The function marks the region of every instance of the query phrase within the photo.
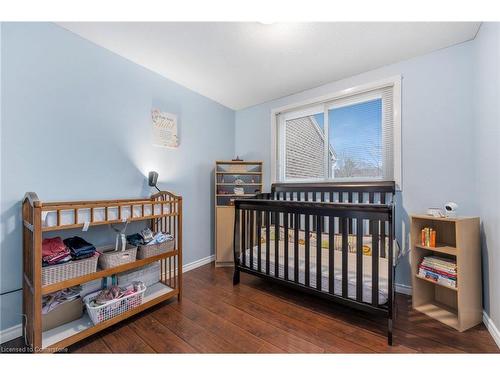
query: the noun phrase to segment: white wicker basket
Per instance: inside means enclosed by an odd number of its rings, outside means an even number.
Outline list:
[[[47,285],[57,283],[66,280],[86,275],[91,273],[96,272],[99,255],[95,254],[94,256],[83,259],[50,266],[42,267],[42,285]]]
[[[143,289],[121,298],[110,301],[108,303],[94,307],[90,306],[90,301],[101,292],[100,291],[90,294],[83,298],[89,316],[94,324],[96,325],[110,319],[122,314],[141,305],[146,288],[144,285]]]
[[[169,240],[159,244],[147,245],[139,245],[137,253],[137,259],[143,259],[151,257],[165,253],[174,249],[175,240]]]
[[[119,266],[120,265],[136,261],[137,247],[127,244],[126,250],[122,251],[115,251],[113,247],[101,248],[98,250],[102,252],[99,258],[99,267],[102,269],[107,269]]]

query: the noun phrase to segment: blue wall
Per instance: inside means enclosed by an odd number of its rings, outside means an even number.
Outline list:
[[[400,243],[408,248],[409,214],[422,213],[429,207],[441,207],[448,201],[458,202],[461,215],[479,215],[476,197],[474,139],[475,135],[472,104],[473,42],[468,42],[416,58],[387,66],[349,78],[236,112],[236,153],[244,158],[264,160],[266,182],[270,183],[271,151],[271,110],[276,108],[398,75],[402,75],[402,182],[403,192],[398,197],[398,220],[396,230]],[[406,256],[396,270],[396,283],[411,286],[409,264]]]
[[[1,141],[1,256],[0,281],[2,293],[21,288],[21,229],[20,202],[26,191],[35,191],[42,201],[147,197],[151,192],[143,175],[154,168],[160,175],[159,186],[184,196],[184,262],[188,263],[213,254],[212,173],[214,160],[234,157],[234,111],[183,87],[52,24],[44,23],[3,23],[1,37],[2,128]],[[174,150],[151,146],[151,112],[152,107],[179,115],[181,148]],[[21,322],[21,291],[2,295],[0,302],[0,331]],[[103,227],[100,232],[113,241],[113,233]]]
[[[497,328],[500,327],[500,293],[499,289],[500,281],[500,200],[499,196],[500,188],[500,79],[500,23],[483,23],[475,41],[475,84],[474,88],[475,108],[475,123],[477,130],[477,177],[480,214],[482,221],[481,231],[482,235],[483,265],[484,309]],[[500,341],[496,342],[500,347]]]

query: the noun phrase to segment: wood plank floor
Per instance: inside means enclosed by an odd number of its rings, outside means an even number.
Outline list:
[[[70,347],[68,351],[76,353],[302,353],[496,353],[500,351],[482,323],[462,334],[411,309],[411,298],[404,295],[396,295],[396,316],[393,347],[386,345],[386,320],[360,312],[265,281],[251,275],[241,274],[241,283],[237,286],[232,286],[232,268],[217,268],[210,264],[184,274],[184,293],[182,302],[170,301],[155,307]]]

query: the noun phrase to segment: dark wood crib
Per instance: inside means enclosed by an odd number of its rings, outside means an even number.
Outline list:
[[[272,185],[271,193],[258,194],[255,198],[235,200],[234,253],[235,266],[233,284],[240,282],[240,272],[245,272],[296,288],[303,292],[326,298],[350,307],[388,317],[388,343],[392,346],[392,329],[394,309],[394,206],[395,182],[390,181],[363,183],[278,183]]]

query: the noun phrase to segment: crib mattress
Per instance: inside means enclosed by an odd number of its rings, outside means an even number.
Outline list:
[[[363,254],[362,301],[366,303],[372,303],[372,257]],[[387,302],[388,290],[388,262],[386,258],[379,258],[379,304],[383,304]],[[349,299],[356,299],[356,268],[357,266],[355,253],[348,253],[348,279],[347,290]],[[334,294],[342,296],[342,252],[334,250]],[[329,292],[329,253],[328,249],[322,248],[321,255],[321,290],[325,292]],[[316,288],[317,271],[316,268],[316,248],[312,242],[310,245],[310,270],[309,287]],[[305,246],[299,244],[298,270],[298,283],[305,285]],[[289,244],[288,275],[288,280],[294,281],[294,253],[293,244]],[[284,279],[284,242],[279,240],[279,269],[278,277]],[[270,243],[269,275],[275,276],[275,245],[272,239]],[[264,242],[261,246],[261,270],[265,272],[266,262],[266,247]],[[252,269],[258,270],[258,258],[257,256],[258,248],[256,245],[253,250],[253,260]],[[250,248],[245,251],[245,259],[244,263],[246,267],[250,267]]]

